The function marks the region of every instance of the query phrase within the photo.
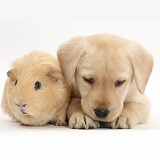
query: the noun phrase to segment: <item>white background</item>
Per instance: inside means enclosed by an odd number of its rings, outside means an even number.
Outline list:
[[[143,45],[154,57],[154,68],[146,89],[146,93],[150,98],[152,104],[150,117],[147,124],[139,125],[130,130],[112,130],[108,129],[86,130],[74,130],[63,127],[46,126],[42,127],[23,127],[12,121],[0,111],[0,159],[39,159],[103,159],[160,159],[159,151],[160,147],[160,101],[159,103],[160,88],[159,84],[160,80],[159,67],[160,69],[160,14],[158,1],[141,0],[127,1],[124,0],[120,1],[104,1],[100,0],[96,1],[92,0],[70,1],[72,0],[64,1],[40,1],[27,1],[19,0],[11,1],[0,1],[0,73],[1,77],[0,84],[0,100],[2,96],[4,83],[7,77],[6,73],[10,68],[10,63],[14,60],[34,50],[40,50],[48,52],[56,56],[56,51],[59,45],[73,36],[82,35],[89,35],[99,33],[111,33],[119,35],[123,37],[137,41]]]

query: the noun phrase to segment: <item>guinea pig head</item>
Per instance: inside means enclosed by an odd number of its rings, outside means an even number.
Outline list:
[[[12,112],[17,116],[17,120],[19,116],[24,116],[29,117],[31,118],[40,116],[41,114],[46,115],[53,111],[53,106],[61,101],[62,100],[58,97],[62,97],[61,93],[64,91],[60,91],[61,80],[62,78],[61,74],[59,70],[52,67],[47,67],[42,65],[40,66],[37,65],[36,67],[24,65],[23,66],[16,68],[14,68],[8,71],[7,74],[9,78],[9,84],[10,84],[8,89],[9,93],[9,97],[8,97]]]

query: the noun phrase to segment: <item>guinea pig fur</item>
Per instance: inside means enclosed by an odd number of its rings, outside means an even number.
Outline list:
[[[38,126],[47,124],[49,122],[53,123],[56,125],[64,125],[66,118],[66,112],[68,105],[70,97],[70,93],[69,89],[64,80],[58,61],[50,54],[38,51],[34,51],[17,60],[12,63],[12,69],[7,72],[8,77],[5,84],[4,91],[2,99],[2,103],[1,105],[4,112],[17,121],[24,125]]]

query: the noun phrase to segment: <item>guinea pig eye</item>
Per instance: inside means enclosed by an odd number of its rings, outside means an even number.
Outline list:
[[[93,84],[94,80],[93,78],[89,78],[83,77],[83,79],[86,83],[91,84]]]
[[[38,81],[36,81],[35,84],[34,88],[36,89],[34,90],[39,90],[41,87],[41,83]]]
[[[15,81],[15,87],[17,84],[18,80]]]

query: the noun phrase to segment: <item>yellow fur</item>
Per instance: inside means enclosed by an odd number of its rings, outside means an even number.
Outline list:
[[[68,111],[69,126],[72,128],[94,128],[99,127],[99,122],[107,122],[104,126],[115,128],[131,128],[140,123],[144,123],[147,121],[150,109],[149,99],[143,94],[153,66],[153,61],[152,57],[140,44],[114,35],[106,34],[99,34],[86,37],[76,37],[61,45],[58,51],[58,59],[67,82],[70,86],[72,90],[72,99]],[[95,109],[108,110],[109,114],[105,117],[98,117],[95,113]],[[92,85],[85,82],[84,77],[93,78],[94,82]],[[124,81],[123,85],[118,87],[114,85],[118,81]]]
[[[4,90],[2,101],[2,107],[5,113],[22,124],[25,125],[44,125],[50,122],[55,122],[59,125],[61,124],[65,124],[66,114],[66,110],[68,106],[70,95],[69,90],[64,80],[58,61],[50,54],[38,51],[34,51],[17,60],[12,63],[12,69],[8,73],[8,78],[5,85]],[[24,111],[28,114],[22,114],[20,107],[16,104],[22,104],[20,105],[26,104]],[[34,88],[37,81],[41,82],[41,88],[37,90]],[[18,80],[16,86],[15,84],[16,80]]]

